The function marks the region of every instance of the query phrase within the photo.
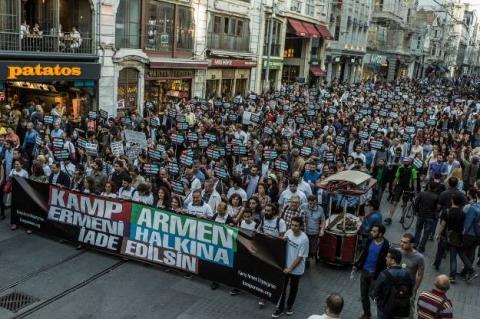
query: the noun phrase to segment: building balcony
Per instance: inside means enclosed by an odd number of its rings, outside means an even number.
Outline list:
[[[21,33],[0,31],[0,54],[5,53],[29,53],[33,55],[42,54],[49,55],[53,54],[66,56],[73,55],[96,55],[96,49],[92,38],[80,37],[75,37],[68,34],[61,36],[44,35],[22,34]]]
[[[399,27],[404,28],[406,27],[404,20],[399,16],[392,12],[388,11],[380,11],[375,10],[372,14],[372,22],[379,25],[391,25],[391,22],[393,22],[399,26]]]

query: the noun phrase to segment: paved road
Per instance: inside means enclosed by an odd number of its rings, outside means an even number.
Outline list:
[[[232,297],[228,293],[229,287],[222,287],[214,291],[210,290],[209,282],[198,278],[185,279],[179,274],[121,259],[86,250],[77,250],[72,246],[36,234],[30,235],[21,230],[10,231],[7,222],[0,222],[0,297],[13,291],[25,293],[35,297],[37,301],[16,313],[0,308],[0,318],[58,319],[117,318],[125,319],[136,318],[174,318],[178,319],[209,318],[269,318],[274,305],[268,305],[263,309],[257,308],[255,296],[244,294]],[[318,265],[313,264],[302,280],[293,318],[304,318],[313,313],[322,313],[325,296],[334,291],[341,293],[345,297],[346,303],[342,318],[356,319],[361,313],[358,275],[353,281],[349,280],[350,270],[346,268],[342,269],[322,264]],[[480,318],[480,280],[476,279],[469,285],[462,281],[455,284],[449,292],[454,304],[455,318],[466,319]],[[429,287],[436,273],[430,265],[434,249],[433,242],[429,242],[427,249],[427,270],[421,290]],[[387,238],[398,244],[402,232],[397,218],[387,231]],[[448,273],[448,264],[445,260],[440,270]]]

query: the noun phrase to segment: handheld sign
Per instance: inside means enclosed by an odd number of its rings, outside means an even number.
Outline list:
[[[173,133],[172,135],[171,133],[171,141],[173,144],[180,145],[184,143],[184,136],[180,134]]]
[[[233,153],[236,155],[246,155],[247,153],[247,151],[246,146],[242,145],[234,145],[233,148]]]
[[[406,128],[405,126],[405,131],[406,133],[411,135],[415,133],[415,127],[411,126],[407,126]]]
[[[369,137],[369,132],[364,130],[359,132],[359,137],[364,140],[367,140]]]
[[[187,136],[187,140],[190,142],[197,142],[198,140],[198,133],[194,132],[188,132]]]
[[[182,154],[180,157],[180,164],[187,167],[192,167],[193,163],[193,157],[190,156],[186,154]]]
[[[325,155],[327,162],[334,162],[334,154],[331,152],[326,152]]]
[[[179,195],[185,195],[185,189],[183,183],[180,181],[171,181],[171,185],[173,192]]]
[[[64,139],[62,138],[53,138],[52,143],[53,148],[56,149],[62,149],[64,145]]]
[[[91,120],[96,120],[97,118],[97,112],[93,111],[90,111],[88,114],[88,118]]]
[[[120,156],[124,154],[124,152],[123,143],[118,141],[116,142],[112,142],[111,144],[111,148],[112,154],[116,156]]]
[[[207,148],[209,144],[209,143],[208,139],[204,138],[200,138],[198,141],[198,144],[200,148]]]
[[[207,149],[206,153],[207,157],[213,160],[216,160],[220,158],[221,156],[220,152],[217,150],[211,149]]]
[[[216,135],[209,133],[207,133],[203,136],[211,143],[215,143],[217,139]]]
[[[303,146],[300,151],[300,153],[301,155],[306,157],[310,156],[313,152],[313,149],[312,148],[307,146]]]
[[[151,175],[157,175],[160,169],[160,168],[159,164],[144,164],[143,168],[146,174]]]
[[[295,146],[302,147],[304,144],[304,140],[301,138],[300,137],[296,137],[295,139],[294,137],[293,143]]]
[[[45,125],[49,125],[53,124],[53,116],[51,115],[44,115],[44,116],[43,120]]]
[[[178,164],[173,162],[169,162],[166,167],[167,170],[169,174],[174,175],[178,174],[179,172],[179,168]]]
[[[148,152],[149,157],[154,160],[161,160],[162,156],[162,152],[158,150],[156,150],[150,149]]]
[[[314,133],[313,130],[305,128],[302,131],[302,135],[306,138],[312,138],[314,137]]]
[[[189,127],[187,122],[177,122],[176,125],[177,129],[180,130],[187,130]]]
[[[98,156],[98,144],[88,143],[89,142],[85,143],[85,150],[88,155],[94,156]]]
[[[99,112],[101,117],[104,119],[108,119],[108,112],[104,110],[100,110]]]
[[[417,158],[414,158],[413,162],[413,166],[417,169],[421,169],[422,168],[424,163],[423,162],[423,161]]]
[[[277,152],[276,150],[272,150],[268,149],[270,150],[264,150],[263,157],[264,155],[265,160],[273,160],[277,158],[278,156]]]
[[[288,171],[288,163],[286,161],[278,159],[276,159],[274,163],[274,165],[275,169],[280,170],[286,172]]]
[[[158,118],[155,117],[151,118],[151,119],[150,123],[152,127],[156,127],[160,126],[160,122]]]
[[[56,149],[58,150],[54,150],[54,156],[57,160],[61,161],[65,160],[69,158],[69,155],[68,150],[62,149]]]
[[[273,135],[273,129],[269,127],[265,127],[263,131],[264,134],[269,135]]]
[[[228,178],[228,173],[226,169],[224,168],[219,167],[215,167],[214,170],[214,176],[223,180],[229,179]]]
[[[336,139],[336,143],[340,145],[341,145],[345,144],[346,140],[347,139],[343,136],[337,136]]]
[[[237,122],[238,118],[237,114],[229,114],[227,118],[229,121],[233,122]]]
[[[383,141],[381,140],[375,140],[371,142],[371,147],[374,149],[382,149],[383,145]]]

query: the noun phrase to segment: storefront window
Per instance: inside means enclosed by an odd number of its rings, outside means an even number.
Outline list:
[[[283,66],[282,81],[286,83],[290,83],[295,82],[299,75],[299,66],[291,65],[285,65]]]
[[[211,17],[209,25],[208,48],[236,51],[249,51],[249,20],[230,16],[224,16],[215,14]]]
[[[123,100],[123,102],[126,108],[132,108],[136,109],[137,105],[138,81],[139,73],[136,69],[132,68],[125,68],[120,71],[119,75],[118,84],[118,95],[117,100],[119,101]]]
[[[233,97],[233,91],[234,79],[222,79],[222,97],[226,97],[229,98]]]
[[[281,22],[277,20],[273,20],[272,30],[272,32],[271,53],[270,51],[271,56],[280,56],[280,49],[281,45],[280,41],[281,37],[281,32],[282,22]],[[270,24],[272,21],[271,19],[269,19],[266,24],[265,33],[265,42],[263,50],[264,57],[268,55],[268,50],[267,50],[269,34],[270,30]]]
[[[117,48],[140,48],[140,6],[141,2],[137,0],[120,0],[117,12],[116,19],[115,42]]]

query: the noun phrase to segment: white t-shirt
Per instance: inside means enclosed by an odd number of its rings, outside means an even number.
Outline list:
[[[299,236],[295,236],[292,230],[290,229],[285,233],[285,237],[288,239],[287,250],[287,254],[286,267],[290,267],[294,261],[298,257],[302,257],[301,261],[291,272],[291,274],[296,275],[302,275],[305,270],[305,260],[308,256],[309,248],[309,243],[307,235],[303,231]]]
[[[24,178],[28,178],[29,176],[28,172],[22,168],[18,173],[15,169],[13,169],[11,170],[9,176],[19,176]]]
[[[103,192],[102,191],[101,196],[112,198],[117,198],[117,194],[113,193],[109,193]]]
[[[294,193],[291,192],[289,188],[288,188],[282,192],[280,197],[278,201],[280,208],[282,208],[289,204],[291,200],[292,196],[296,195],[300,197],[301,206],[307,203],[307,199],[305,194],[300,190],[299,189]]]
[[[263,225],[263,227],[260,226],[262,225],[259,225],[259,230],[262,231],[260,228],[261,228],[263,228],[263,232],[265,234],[277,237],[281,236],[280,235],[280,233],[285,233],[286,231],[286,224],[284,220],[279,217],[275,217],[271,219],[264,218]],[[278,223],[278,230],[277,227],[277,220],[279,220]]]
[[[131,200],[134,194],[135,190],[133,187],[131,187],[127,190],[126,188],[122,187],[119,189],[118,196],[118,197],[127,200]]]
[[[191,215],[198,216],[203,216],[205,215],[209,217],[213,217],[213,213],[210,206],[208,204],[204,203],[200,206],[193,205],[192,201],[191,203],[188,204],[187,209],[187,213]]]
[[[154,199],[152,194],[150,193],[149,195],[143,196],[145,195],[140,195],[139,192],[135,192],[133,196],[132,201],[139,202],[148,205],[153,205]]]
[[[255,230],[256,226],[256,224],[253,220],[250,224],[247,224],[243,219],[240,224],[240,228],[248,230],[253,230],[251,231]]]
[[[339,317],[336,318],[328,316],[327,314],[322,314],[324,315],[311,315],[311,316],[307,318],[310,319],[339,319]]]

